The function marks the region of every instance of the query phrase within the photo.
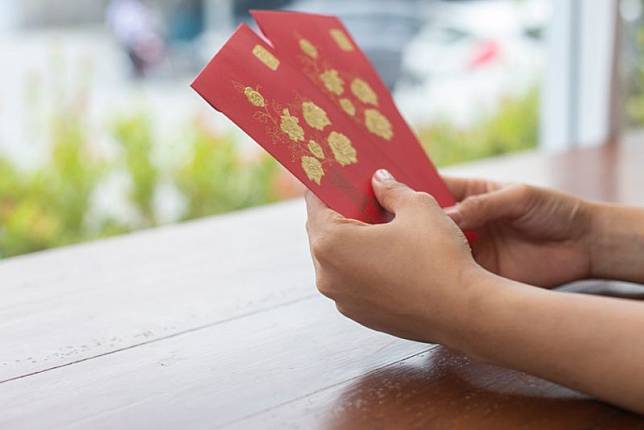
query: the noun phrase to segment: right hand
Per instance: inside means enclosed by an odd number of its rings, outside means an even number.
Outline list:
[[[557,191],[519,184],[508,185],[486,180],[443,177],[458,203],[444,211],[464,230],[474,230],[479,235],[472,245],[474,257],[481,266],[503,277],[543,287],[552,287],[568,282],[589,277],[591,273],[591,259],[588,242],[592,209],[589,202]]]

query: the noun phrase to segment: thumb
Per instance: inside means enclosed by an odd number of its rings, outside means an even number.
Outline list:
[[[394,214],[400,211],[404,205],[415,192],[405,184],[398,182],[386,169],[379,169],[374,174],[372,178],[372,185],[375,195],[381,206],[389,212]]]
[[[485,225],[486,223],[503,219],[517,218],[525,214],[529,210],[530,189],[522,185],[514,185],[489,193],[470,196],[455,206],[446,209],[446,213],[458,224],[461,229],[477,229]]]

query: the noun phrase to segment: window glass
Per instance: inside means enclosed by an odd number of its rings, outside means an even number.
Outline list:
[[[191,80],[240,22],[249,22],[248,8],[283,8],[340,15],[395,96],[398,105],[439,167],[536,147],[538,142],[539,86],[544,60],[543,32],[548,23],[549,0],[418,1],[414,0],[207,0],[176,0],[159,2],[146,0],[57,0],[55,8],[46,0],[0,0],[0,185],[0,258],[264,204],[300,195],[304,188],[226,119],[208,107],[189,87]],[[637,118],[637,101],[629,108]]]
[[[620,4],[620,13],[623,33],[621,58],[622,62],[622,74],[624,78],[624,120],[627,128],[640,128],[644,126],[644,0],[622,0]]]

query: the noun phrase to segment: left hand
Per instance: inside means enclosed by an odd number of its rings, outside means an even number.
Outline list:
[[[375,194],[381,205],[395,216],[390,223],[371,225],[345,218],[327,207],[316,197],[309,192],[306,197],[308,212],[307,230],[316,273],[317,287],[322,293],[335,301],[339,311],[346,316],[370,328],[413,340],[451,344],[450,340],[468,325],[464,320],[469,313],[465,308],[472,303],[472,296],[482,292],[474,286],[473,277],[481,276],[485,272],[475,262],[463,233],[429,194],[414,191],[396,180],[386,171],[378,170],[372,181]]]

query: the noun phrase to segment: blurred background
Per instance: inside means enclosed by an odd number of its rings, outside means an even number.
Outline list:
[[[459,0],[360,0],[346,1],[300,0],[244,1],[223,0],[0,0],[0,258],[245,208],[301,195],[303,187],[267,156],[246,135],[204,103],[187,85],[241,21],[251,23],[247,9],[287,9],[335,14],[341,17],[390,87],[401,110],[438,166],[444,166],[523,150],[554,151],[598,142],[615,129],[635,130],[644,125],[644,0]]]

